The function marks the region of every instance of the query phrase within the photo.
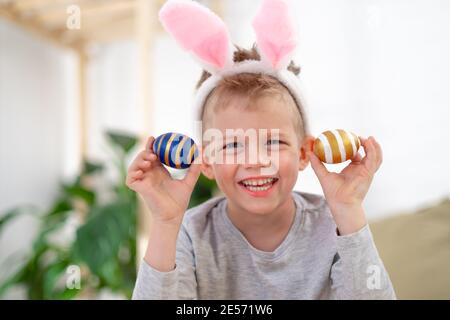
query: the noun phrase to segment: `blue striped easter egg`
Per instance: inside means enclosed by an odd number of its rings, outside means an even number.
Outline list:
[[[158,157],[161,162],[162,163],[170,167],[180,169],[188,168],[190,165],[198,155],[198,148],[195,143],[194,140],[187,136],[182,134],[169,132],[161,135],[156,138],[153,144],[153,151]]]

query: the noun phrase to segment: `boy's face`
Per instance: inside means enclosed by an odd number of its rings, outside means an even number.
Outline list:
[[[309,136],[300,141],[294,127],[294,121],[292,113],[286,105],[283,99],[269,97],[259,98],[254,107],[244,109],[241,104],[248,102],[238,98],[232,99],[228,107],[219,111],[211,117],[209,127],[222,133],[223,141],[215,140],[209,145],[205,143],[205,148],[215,152],[216,158],[210,157],[210,151],[203,153],[203,174],[211,179],[215,179],[220,189],[226,196],[230,204],[236,210],[257,214],[266,214],[272,212],[291,199],[290,195],[296,182],[299,170],[303,170],[308,164],[309,160],[306,155],[306,150],[311,150],[314,138]],[[255,133],[257,138],[253,135],[247,133]],[[258,186],[248,185],[250,183]]]

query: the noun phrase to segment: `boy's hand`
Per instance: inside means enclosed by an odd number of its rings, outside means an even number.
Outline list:
[[[190,166],[186,175],[182,180],[173,179],[169,172],[159,160],[157,156],[153,151],[153,144],[155,139],[152,135],[148,140],[144,151],[140,152],[129,167],[126,182],[127,186],[141,195],[150,210],[155,222],[167,225],[171,225],[180,226],[184,213],[187,209],[192,192],[200,174],[200,165],[197,160]]]
[[[349,234],[357,231],[366,225],[366,220],[363,208],[362,203],[367,193],[375,173],[382,163],[382,151],[380,146],[372,136],[367,139],[359,137],[366,154],[363,159],[359,152],[352,158],[351,163],[339,173],[329,172],[324,165],[313,152],[308,151],[312,167],[316,174],[322,187],[326,199],[334,218],[339,231],[341,235]]]

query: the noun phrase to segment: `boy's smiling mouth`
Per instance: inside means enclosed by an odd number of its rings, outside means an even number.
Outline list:
[[[276,177],[251,177],[242,180],[238,182],[238,185],[244,190],[252,196],[261,197],[267,196],[273,188],[277,183],[279,179]]]

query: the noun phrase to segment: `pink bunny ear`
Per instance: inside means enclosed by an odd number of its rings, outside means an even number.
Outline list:
[[[167,32],[169,32],[184,49],[192,52],[206,65],[204,66],[210,73],[224,68],[232,61],[232,55],[230,42],[228,32],[224,23],[217,15],[207,8],[194,1],[178,0],[172,0],[165,3],[159,13],[159,18]]]
[[[286,2],[282,0],[264,0],[258,12],[253,21],[253,27],[256,34],[257,42],[258,47],[263,60],[270,64],[274,69],[279,69],[286,68],[289,64],[291,60],[297,44],[297,35],[294,23],[289,13],[289,8]]]

